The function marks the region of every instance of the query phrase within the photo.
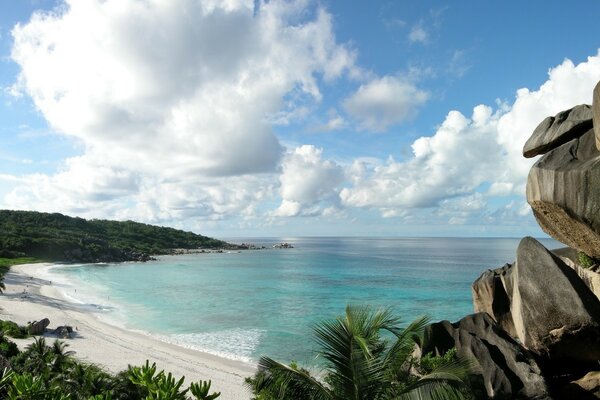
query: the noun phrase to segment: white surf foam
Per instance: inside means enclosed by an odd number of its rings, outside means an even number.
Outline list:
[[[183,347],[215,355],[220,357],[247,362],[254,362],[253,355],[262,338],[266,332],[259,329],[245,329],[237,328],[235,329],[212,332],[159,335],[153,335],[163,341]]]

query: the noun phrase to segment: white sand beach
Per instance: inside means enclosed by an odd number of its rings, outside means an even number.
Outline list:
[[[48,281],[40,278],[40,272],[48,267],[48,264],[26,264],[12,267],[5,277],[6,291],[0,297],[0,319],[11,320],[21,325],[25,325],[30,321],[46,318],[50,320],[49,330],[66,324],[77,328],[73,339],[66,339],[70,349],[76,352],[76,358],[99,365],[114,373],[127,368],[128,364],[141,365],[148,359],[156,363],[159,369],[164,369],[178,376],[185,376],[187,383],[203,379],[212,381],[212,389],[222,392],[220,399],[227,400],[250,399],[250,393],[243,385],[244,378],[253,374],[255,370],[255,366],[239,361],[230,360],[166,343],[148,336],[116,327],[102,321],[82,305],[69,301]],[[32,339],[13,340],[22,347],[30,343]],[[50,342],[54,340],[53,335],[47,335]]]

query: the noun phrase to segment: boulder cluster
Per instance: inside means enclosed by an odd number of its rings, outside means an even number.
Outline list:
[[[71,339],[73,336],[73,327],[65,325],[63,326],[59,326],[53,330],[47,328],[50,324],[50,320],[47,318],[43,318],[42,320],[30,322],[27,327],[29,335],[44,335],[48,333],[52,334],[60,338],[65,339]]]
[[[550,251],[532,237],[522,239],[517,249],[515,262],[485,272],[471,285],[475,312],[455,323],[444,321],[432,324],[426,328],[422,349],[423,354],[432,353],[440,355],[455,347],[459,356],[472,360],[475,365],[471,378],[476,398],[507,399],[600,399],[600,228],[600,82],[594,89],[592,105],[579,105],[550,117],[540,123],[524,146],[523,154],[526,158],[543,155],[530,170],[527,183],[527,199],[541,228],[552,237],[569,247]]]

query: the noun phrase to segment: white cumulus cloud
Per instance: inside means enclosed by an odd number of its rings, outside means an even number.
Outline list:
[[[360,86],[357,91],[344,101],[343,106],[346,112],[359,122],[361,129],[376,131],[384,131],[390,126],[413,118],[421,106],[423,106],[429,98],[429,92],[417,88],[415,84],[404,78],[393,76],[386,76],[374,79]]]
[[[342,190],[341,197],[345,205],[363,207],[375,207],[383,209],[433,207],[442,199],[470,193],[489,176],[489,169],[496,166],[500,160],[494,135],[494,129],[498,118],[489,107],[477,106],[470,119],[455,111],[450,112],[434,136],[421,138],[414,142],[412,146],[414,157],[407,162],[397,162],[391,158],[385,162],[374,166],[364,165],[354,165],[351,170],[354,176],[354,186]]]
[[[55,174],[0,174],[0,180],[10,185],[1,202],[2,207],[66,212],[91,217],[129,218],[154,222],[194,219],[210,222],[238,215],[243,219],[316,215],[329,216],[345,212],[344,208],[376,208],[383,216],[411,218],[415,209],[425,209],[437,218],[455,224],[471,223],[478,214],[494,221],[506,218],[516,220],[529,212],[523,200],[526,177],[533,161],[522,158],[521,148],[537,124],[547,116],[581,103],[591,103],[592,89],[600,78],[600,53],[576,65],[568,60],[549,70],[548,80],[538,88],[517,90],[514,101],[505,101],[496,106],[478,105],[468,112],[450,111],[433,134],[412,142],[409,158],[355,158],[343,164],[326,159],[321,148],[308,144],[285,149],[274,129],[307,119],[323,98],[322,87],[343,76],[363,83],[341,103],[339,110],[333,109],[315,130],[339,131],[355,124],[359,129],[382,132],[417,115],[431,97],[417,82],[427,77],[412,74],[375,77],[356,66],[357,51],[336,41],[331,14],[308,0],[255,2],[250,0],[64,0],[53,12],[36,12],[29,21],[14,27],[11,56],[19,68],[18,81],[8,90],[14,95],[28,96],[54,132],[76,141],[82,154],[64,160]],[[421,42],[436,35],[434,22],[424,31],[414,30],[414,41]],[[508,206],[488,211],[497,196],[507,197]]]
[[[274,182],[284,150],[272,129],[272,120],[287,120],[303,113],[306,102],[320,102],[319,79],[331,81],[343,75],[356,76],[355,51],[335,40],[331,16],[322,8],[313,9],[307,1],[261,2],[234,0],[223,1],[205,0],[67,0],[51,12],[36,12],[27,23],[16,25],[12,32],[14,40],[11,57],[21,67],[18,80],[13,89],[30,96],[38,110],[57,133],[76,138],[82,144],[83,155],[65,161],[62,169],[52,176],[23,176],[24,185],[9,193],[4,203],[15,208],[51,208],[67,212],[99,210],[105,206],[137,212],[141,200],[150,219],[179,214],[182,209],[193,208],[219,216],[239,211],[240,207],[228,203],[255,203],[255,196],[235,196],[236,190],[215,189],[215,185],[240,185],[239,193],[245,193],[245,183],[255,178],[236,179],[258,173],[268,174]],[[268,192],[271,185],[260,179],[259,193]],[[187,184],[201,185],[193,190],[172,191]],[[222,200],[219,191],[228,193],[230,200]],[[185,200],[185,205],[173,199],[177,196]],[[169,187],[168,192],[152,186]],[[167,196],[151,200],[151,196]]]
[[[356,161],[348,170],[352,184],[341,191],[340,196],[344,205],[351,207],[379,208],[383,216],[403,215],[406,210],[420,208],[436,208],[443,213],[448,210],[450,199],[459,198],[461,203],[466,199],[479,210],[483,200],[478,194],[488,187],[486,196],[502,196],[515,195],[523,199],[527,175],[534,161],[521,156],[523,145],[535,128],[545,117],[583,103],[591,104],[593,88],[600,79],[600,53],[577,65],[568,60],[550,70],[548,80],[537,90],[521,89],[517,91],[515,101],[511,104],[502,104],[496,109],[483,105],[474,108],[470,117],[458,111],[451,111],[433,136],[419,138],[412,145],[413,157],[400,163],[391,158],[387,161],[373,162]],[[463,223],[466,216],[454,214],[452,223]],[[519,206],[517,213],[524,215],[523,207]]]
[[[302,145],[286,155],[282,167],[282,173],[280,177],[281,185],[280,191],[282,202],[279,208],[274,212],[273,216],[295,216],[306,210],[310,210],[310,214],[314,214],[321,210],[318,206],[319,202],[324,201],[332,202],[337,198],[339,187],[344,178],[343,169],[332,161],[322,159],[322,150],[312,145]]]

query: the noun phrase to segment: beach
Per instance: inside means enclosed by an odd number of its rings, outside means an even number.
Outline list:
[[[48,268],[49,264],[25,264],[12,267],[5,277],[6,290],[0,297],[0,319],[13,321],[23,326],[29,322],[46,318],[50,320],[49,331],[61,325],[73,326],[74,338],[65,340],[78,359],[101,366],[109,372],[116,373],[125,369],[129,364],[142,365],[145,361],[156,362],[158,368],[173,373],[176,377],[185,376],[187,384],[200,380],[212,380],[212,390],[221,392],[221,399],[225,400],[250,399],[251,394],[243,384],[244,378],[253,375],[256,366],[240,361],[231,360],[167,343],[141,333],[126,330],[102,321],[85,305],[70,301],[48,280],[40,278],[42,271]],[[22,348],[33,341],[32,337],[27,339],[12,339]],[[56,338],[52,335],[46,333],[47,339],[50,343]]]

